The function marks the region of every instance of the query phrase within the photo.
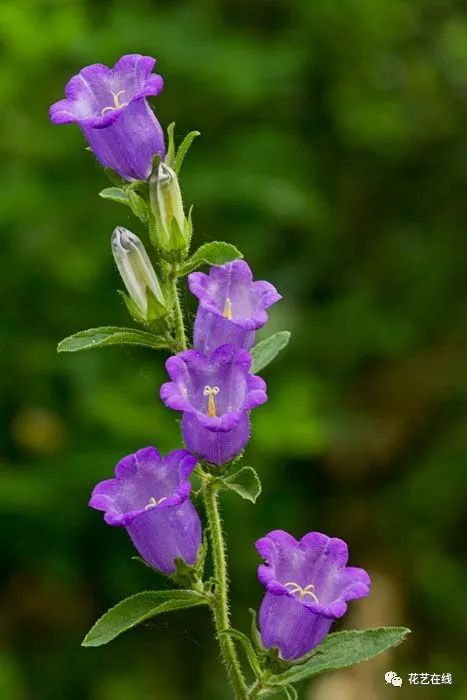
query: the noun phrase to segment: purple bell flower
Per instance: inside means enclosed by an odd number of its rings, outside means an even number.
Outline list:
[[[201,523],[197,512],[189,499],[191,488],[189,477],[196,465],[196,459],[186,450],[172,451],[164,459],[155,447],[147,447],[122,459],[115,468],[115,478],[100,482],[94,489],[89,503],[91,507],[105,512],[104,519],[108,525],[125,527],[141,557],[153,567],[167,574],[175,573],[175,558],[181,558],[190,566],[196,563],[202,536]]]
[[[244,448],[250,436],[249,411],[267,401],[266,385],[263,379],[250,373],[252,358],[246,350],[230,345],[224,345],[215,350],[210,356],[195,350],[188,350],[168,359],[166,363],[167,371],[172,381],[162,385],[160,395],[166,406],[183,413],[182,429],[185,444],[189,450],[203,459],[220,466],[237,456]]]
[[[282,298],[273,285],[265,281],[253,281],[252,271],[244,260],[236,260],[221,266],[211,267],[209,275],[199,272],[191,273],[188,278],[190,291],[199,299],[199,306],[194,326],[194,348],[208,354],[223,344],[230,344],[249,349],[253,346],[256,331],[268,321],[266,309]]]
[[[283,659],[289,660],[296,659],[308,653],[324,639],[334,620],[343,616],[347,609],[347,601],[369,595],[371,579],[365,570],[346,566],[348,559],[348,547],[343,540],[315,532],[308,533],[299,541],[285,531],[275,530],[256,542],[257,550],[266,563],[258,567],[258,578],[267,590],[260,609],[259,624],[262,642],[265,648],[277,647]]]
[[[161,127],[146,99],[160,93],[163,87],[163,77],[151,73],[156,61],[150,57],[137,54],[122,56],[112,69],[102,64],[94,64],[84,68],[68,82],[65,88],[66,98],[53,104],[50,109],[50,117],[53,124],[75,123],[79,125],[95,155],[102,165],[116,171],[124,180],[147,179],[151,170],[153,156],[158,153],[165,157],[164,135]]]

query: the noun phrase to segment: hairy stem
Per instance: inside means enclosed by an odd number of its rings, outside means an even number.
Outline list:
[[[215,589],[211,605],[213,613],[216,631],[221,651],[222,658],[228,677],[237,700],[248,700],[249,696],[233,640],[227,635],[220,632],[230,629],[229,600],[226,553],[219,507],[217,490],[213,483],[209,481],[203,485],[202,490],[207,520],[210,533],[214,569]],[[185,350],[187,346],[183,315],[180,303],[177,286],[176,270],[173,266],[168,277],[172,306],[174,313],[174,327],[176,343],[179,349]]]
[[[174,319],[174,329],[178,350],[186,350],[187,346],[184,322],[180,301],[177,282],[176,271],[175,267],[172,267],[168,277],[168,282],[171,299],[171,304],[173,309]]]
[[[237,700],[248,700],[249,695],[242,672],[233,640],[230,636],[220,633],[230,628],[230,621],[228,595],[228,583],[226,557],[226,551],[222,529],[222,525],[218,500],[218,495],[215,485],[208,482],[203,489],[203,496],[207,519],[210,531],[214,569],[215,589],[212,606],[215,625],[224,665],[229,679]]]

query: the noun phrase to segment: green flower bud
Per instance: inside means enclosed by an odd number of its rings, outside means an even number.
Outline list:
[[[142,320],[153,320],[164,315],[166,311],[166,306],[163,294],[158,278],[145,249],[140,239],[130,231],[122,227],[118,227],[113,231],[111,244],[114,258],[123,281],[134,306]]]
[[[175,218],[182,232],[184,228],[185,220],[182,197],[177,176],[174,170],[164,163],[160,162],[157,173],[157,194],[159,214],[162,223],[168,235],[170,235],[172,219]]]
[[[157,247],[163,251],[176,253],[187,250],[191,235],[191,219],[185,217],[181,192],[176,172],[165,163],[161,162],[154,171],[149,182],[150,202],[154,220],[152,231],[152,237]]]

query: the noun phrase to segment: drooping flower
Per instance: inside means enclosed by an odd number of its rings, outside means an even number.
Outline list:
[[[191,566],[196,562],[202,534],[200,519],[189,498],[191,487],[189,476],[196,465],[196,459],[186,450],[172,451],[164,459],[155,447],[147,447],[125,457],[115,467],[115,478],[100,482],[94,489],[89,503],[91,507],[105,512],[104,519],[108,525],[125,527],[138,552],[147,563],[167,574],[175,573],[175,559],[180,558]]]
[[[166,406],[183,413],[182,429],[185,445],[191,452],[216,465],[221,465],[237,456],[244,448],[250,436],[250,426],[249,411],[267,400],[266,385],[263,379],[250,373],[252,358],[246,350],[230,345],[225,345],[216,349],[210,356],[195,350],[188,350],[168,359],[166,363],[167,371],[172,381],[162,385],[160,395]]]
[[[165,151],[163,130],[147,102],[147,97],[158,95],[163,87],[163,77],[151,73],[156,59],[138,54],[132,54],[121,57],[112,69],[98,63],[84,68],[68,82],[65,88],[66,98],[53,104],[50,109],[50,117],[53,124],[75,123],[79,125],[95,155],[102,165],[116,171],[124,180],[145,179],[150,175],[153,157],[158,153],[164,158]]]
[[[112,235],[111,243],[113,256],[123,281],[131,298],[143,320],[154,320],[154,317],[163,315],[165,311],[165,302],[162,290],[157,276],[142,242],[135,234],[122,227],[116,227]],[[148,298],[148,295],[152,295],[152,304]]]
[[[308,533],[299,541],[285,531],[275,530],[257,541],[256,548],[266,563],[258,567],[258,578],[267,591],[260,607],[259,624],[262,642],[265,648],[277,647],[282,657],[287,660],[296,659],[306,654],[321,642],[328,632],[334,620],[343,616],[347,609],[347,601],[367,596],[370,589],[370,577],[364,569],[346,566],[348,559],[348,548],[343,540],[315,532]]]
[[[227,343],[248,349],[252,347],[255,337],[255,331],[262,327],[268,320],[266,309],[282,298],[273,285],[265,281],[253,281],[252,271],[244,260],[236,260],[221,266],[215,266],[211,268],[209,275],[199,272],[191,273],[188,278],[190,291],[200,300],[194,327],[194,348],[205,353],[212,352],[215,348]]]

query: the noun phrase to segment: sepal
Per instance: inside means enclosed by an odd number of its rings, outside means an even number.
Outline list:
[[[192,131],[187,134],[182,141],[177,150],[175,147],[175,141],[174,136],[175,122],[172,122],[167,128],[167,150],[165,159],[165,163],[174,170],[177,174],[180,172],[183,161],[195,138],[200,135],[200,131]]]
[[[195,130],[188,133],[184,138],[177,151],[176,155],[174,159],[173,168],[177,174],[180,172],[183,161],[191,146],[194,140],[198,136],[200,136],[200,132]]]
[[[249,608],[249,612],[252,616],[251,627],[251,638],[255,647],[258,652],[264,654],[266,650],[264,649],[261,638],[258,628],[257,623],[257,614],[255,609]]]
[[[143,320],[148,323],[161,320],[168,315],[167,308],[162,304],[158,300],[155,295],[149,287],[146,287],[147,307],[147,311],[146,318]]]
[[[175,573],[171,574],[170,577],[176,584],[184,588],[190,589],[194,589],[198,591],[203,591],[203,585],[199,573],[198,562],[192,566],[188,564],[181,558],[176,558],[174,562],[176,568]]]
[[[138,194],[132,189],[128,188],[127,193],[129,201],[129,205],[135,215],[139,218],[142,223],[147,224],[149,219],[149,209],[147,204],[145,200]]]
[[[135,322],[143,324],[145,323],[145,316],[141,312],[138,307],[128,294],[127,294],[122,290],[116,290],[122,299],[130,315]]]
[[[119,174],[110,168],[104,167],[103,169],[109,180],[112,184],[118,187],[121,187],[124,182],[122,178],[121,178]],[[92,152],[92,149],[89,147],[85,149],[88,150]]]

